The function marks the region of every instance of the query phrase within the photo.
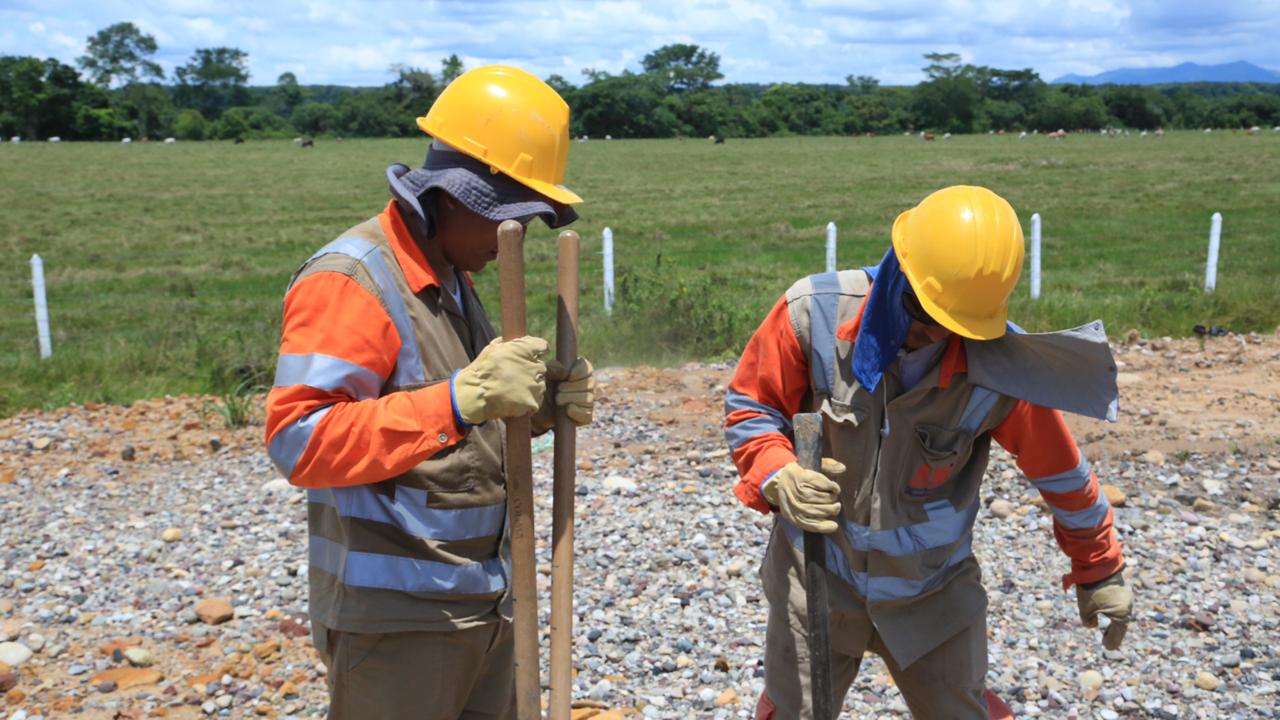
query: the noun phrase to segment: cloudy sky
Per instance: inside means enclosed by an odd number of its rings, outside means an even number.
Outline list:
[[[544,77],[554,72],[580,84],[584,67],[607,71],[637,70],[644,54],[667,43],[695,43],[719,54],[726,79],[733,82],[842,82],[846,75],[872,75],[885,84],[913,84],[921,80],[924,52],[958,52],[966,62],[1003,68],[1034,68],[1048,81],[1067,73],[1090,74],[1123,67],[1167,66],[1186,61],[1212,64],[1242,60],[1280,71],[1280,0],[1035,0],[975,3],[965,0],[557,0],[443,0],[408,2],[373,0],[314,0],[309,2],[224,0],[0,0],[0,54],[33,55],[74,63],[91,34],[115,22],[131,21],[156,38],[161,49],[156,58],[169,74],[200,47],[233,46],[249,52],[252,84],[272,84],[281,72],[292,71],[303,84],[381,85],[391,80],[393,63],[438,70],[442,56],[457,52],[468,67],[494,62],[514,63]]]

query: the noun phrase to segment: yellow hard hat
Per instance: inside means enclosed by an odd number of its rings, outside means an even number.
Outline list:
[[[914,208],[900,214],[893,225],[892,244],[901,267],[923,308],[942,326],[965,337],[981,340],[995,339],[1003,335],[1006,328],[1008,300],[1019,278],[1024,255],[1024,242],[1021,226],[1014,210],[1006,200],[986,188],[960,185],[944,188],[929,195]]]
[[[569,151],[569,107],[556,91],[536,76],[514,67],[493,65],[476,68],[459,76],[442,91],[425,116],[417,118],[417,124],[424,132],[463,153],[489,165],[492,172],[501,172],[550,199],[565,204],[579,204],[583,199],[562,185]]]

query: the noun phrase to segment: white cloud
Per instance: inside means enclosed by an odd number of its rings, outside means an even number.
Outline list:
[[[213,44],[222,43],[227,37],[227,30],[206,16],[189,19],[184,19],[180,21],[191,37],[200,43]]]
[[[43,34],[46,30],[46,26],[41,22],[37,21],[29,24],[28,29],[31,33],[38,34]]]

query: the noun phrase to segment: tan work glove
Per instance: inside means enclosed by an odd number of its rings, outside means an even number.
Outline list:
[[[568,416],[575,426],[583,426],[591,423],[593,419],[595,382],[593,374],[593,368],[589,361],[581,357],[576,360],[571,368],[567,369],[560,362],[553,360],[547,362],[547,381],[557,383],[553,398],[551,393],[546,393],[541,404],[532,419],[532,427],[535,432],[544,432],[552,428],[555,422],[555,411],[557,407],[564,407]]]
[[[1131,590],[1125,583],[1122,572],[1118,572],[1113,575],[1088,587],[1080,585],[1076,587],[1080,616],[1085,627],[1094,628],[1098,627],[1098,615],[1103,614],[1112,620],[1103,635],[1103,643],[1106,649],[1115,650],[1119,648],[1125,635],[1132,608],[1133,598]]]
[[[841,511],[840,496],[840,486],[828,476],[845,472],[845,466],[832,458],[822,458],[822,473],[804,469],[796,462],[787,464],[764,482],[760,490],[768,502],[778,508],[782,517],[804,531],[828,534],[836,531],[838,526],[835,521]]]
[[[548,349],[548,343],[541,338],[526,336],[507,341],[495,340],[485,347],[472,363],[455,373],[452,382],[453,399],[459,415],[464,422],[473,425],[497,418],[518,417],[535,412],[543,399],[547,369],[542,359]]]

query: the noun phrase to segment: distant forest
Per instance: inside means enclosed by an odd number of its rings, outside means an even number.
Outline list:
[[[1208,83],[1157,85],[1050,85],[1030,69],[1001,69],[962,63],[958,54],[925,54],[925,81],[913,87],[883,86],[874,77],[849,74],[845,84],[774,83],[766,84],[722,83],[719,55],[691,44],[672,44],[645,55],[640,71],[614,74],[586,68],[581,86],[555,74],[546,79],[572,106],[572,134],[613,138],[738,137],[917,132],[984,133],[990,131],[1216,128],[1280,125],[1280,84]],[[299,136],[392,137],[418,134],[413,118],[424,113],[444,87],[465,69],[456,54],[443,59],[439,71],[394,65],[395,80],[381,87],[301,86],[292,73],[283,73],[271,86],[249,86],[248,53],[233,47],[200,48],[169,79],[152,59],[158,48],[154,38],[127,21],[107,27],[89,38],[86,52],[73,67],[54,59],[0,55],[0,135],[32,140],[59,137],[66,140],[283,138]]]

